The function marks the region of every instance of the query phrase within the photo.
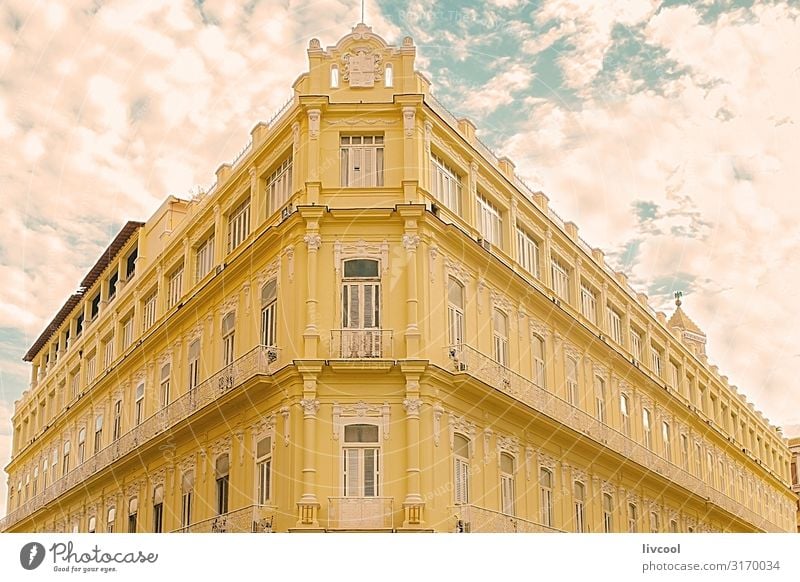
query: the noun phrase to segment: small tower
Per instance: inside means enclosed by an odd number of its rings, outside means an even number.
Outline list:
[[[682,292],[678,291],[674,293],[676,307],[675,311],[668,322],[668,328],[676,332],[683,344],[693,352],[697,356],[705,355],[706,334],[685,314],[681,307],[682,303],[681,299],[683,294]]]

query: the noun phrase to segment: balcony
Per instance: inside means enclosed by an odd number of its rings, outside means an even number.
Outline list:
[[[649,471],[654,472],[739,518],[767,532],[784,532],[783,528],[712,487],[694,475],[664,458],[589,414],[537,385],[532,381],[501,365],[490,357],[467,345],[446,346],[445,353],[452,362],[454,373],[465,373],[486,384],[495,388],[559,423],[568,427],[605,447],[638,464]]]
[[[474,505],[466,504],[455,506],[453,510],[456,519],[455,528],[456,533],[563,533],[563,530],[553,528],[525,519]]]
[[[391,531],[393,527],[393,498],[385,497],[330,497],[328,504],[328,530],[386,530]]]
[[[260,346],[245,354],[201,383],[194,390],[182,395],[110,444],[62,477],[38,494],[13,511],[0,521],[0,531],[5,531],[14,524],[61,496],[98,472],[108,467],[121,458],[168,430],[255,376],[269,374],[277,368],[278,351],[275,347]]]
[[[272,533],[276,509],[272,506],[253,505],[200,521],[189,526],[175,530],[170,533]]]
[[[350,328],[331,330],[331,354],[333,358],[344,359],[392,359],[392,345],[393,337],[392,330],[377,328]]]

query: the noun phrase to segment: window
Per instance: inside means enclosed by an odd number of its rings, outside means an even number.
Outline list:
[[[671,533],[677,533],[679,532],[677,520],[671,518],[669,526],[670,532]]]
[[[719,459],[718,464],[719,486],[719,490],[724,493],[727,489],[726,482],[726,473],[723,460]]]
[[[136,388],[135,410],[134,419],[134,425],[138,426],[144,419],[144,393],[145,387],[144,383],[140,383]]]
[[[137,529],[138,505],[138,497],[132,497],[129,502],[129,506],[128,533],[136,533]]]
[[[583,282],[581,285],[581,312],[587,319],[593,323],[597,323],[597,300],[595,291]]]
[[[468,438],[460,434],[455,434],[453,442],[454,458],[455,504],[467,504],[470,500],[470,442]]]
[[[643,434],[644,444],[648,449],[652,449],[652,442],[651,419],[651,413],[649,409],[643,407],[642,412]]]
[[[532,338],[532,354],[534,370],[534,383],[538,386],[544,388],[546,384],[545,377],[545,365],[544,340],[535,334]]]
[[[671,446],[671,432],[669,423],[665,422],[662,422],[662,435],[664,458],[668,460],[668,461],[672,461]]]
[[[566,377],[567,399],[570,404],[577,407],[579,404],[578,381],[578,365],[577,360],[572,357],[566,357]]]
[[[551,272],[553,289],[557,296],[568,302],[570,298],[569,285],[569,273],[566,267],[556,258],[551,258]]]
[[[153,494],[153,533],[162,533],[163,529],[163,520],[164,498],[164,489],[162,485],[155,487]]]
[[[347,497],[375,497],[379,495],[380,447],[379,443],[378,426],[369,424],[352,424],[345,427],[344,433],[343,458],[343,495]]]
[[[58,462],[58,457],[59,451],[57,447],[52,450],[52,457],[51,466],[52,476],[51,480],[54,484],[57,478]]]
[[[168,286],[167,309],[169,309],[178,304],[182,295],[183,279],[183,266],[181,266],[172,273],[169,278]]]
[[[142,326],[144,331],[148,330],[149,328],[153,326],[156,320],[157,291],[153,291],[150,295],[146,297],[144,301]]]
[[[703,478],[702,463],[702,451],[700,443],[695,443],[695,468],[696,476],[701,479]]]
[[[114,416],[113,423],[112,440],[114,441],[118,440],[121,435],[122,406],[122,400],[117,400],[114,404]]]
[[[630,404],[629,397],[625,394],[620,394],[620,407],[622,430],[625,435],[629,437],[631,436],[630,409]]]
[[[96,371],[96,356],[94,352],[87,357],[86,366],[86,375],[87,385],[91,383],[95,377]]]
[[[381,353],[381,333],[372,330],[380,328],[380,281],[378,277],[378,261],[363,259],[355,259],[344,262],[344,278],[342,284],[342,327],[347,331],[342,333],[342,357],[379,357]]]
[[[114,358],[114,338],[111,334],[104,342],[104,360],[103,364],[104,368],[108,369],[113,362]]]
[[[432,193],[436,199],[449,209],[459,215],[461,215],[462,184],[460,175],[452,168],[445,163],[439,156],[431,153],[431,187]]]
[[[539,247],[537,242],[524,230],[518,226],[516,230],[517,238],[517,260],[522,267],[536,278],[540,278],[539,267]]]
[[[291,195],[292,185],[292,157],[287,157],[278,166],[266,179],[267,205],[267,215],[268,217],[283,207],[289,199]]]
[[[70,451],[71,445],[69,440],[64,442],[63,448],[62,471],[62,476],[65,476],[69,471],[69,461]]]
[[[230,211],[228,219],[228,243],[227,250],[229,253],[241,244],[248,236],[250,229],[250,199],[249,196],[246,200]]]
[[[669,360],[668,365],[668,377],[667,379],[668,385],[674,389],[680,389],[679,374],[678,365],[671,360]]]
[[[618,344],[622,345],[622,319],[620,314],[615,309],[608,305],[608,321],[609,333],[612,339]]]
[[[42,489],[43,491],[47,488],[48,484],[48,480],[49,462],[46,453],[43,461],[42,474],[42,481],[43,479]],[[13,492],[13,487],[10,491]],[[8,507],[11,507],[10,503]]]
[[[229,458],[228,454],[223,454],[217,458],[215,465],[216,477],[216,511],[218,515],[224,514],[228,512],[229,484]]]
[[[256,473],[258,481],[257,499],[260,505],[264,505],[268,504],[271,498],[271,475],[272,453],[272,441],[271,436],[258,440],[256,447]]]
[[[477,208],[478,212],[477,221],[477,227],[483,239],[496,246],[502,246],[502,218],[499,209],[482,195],[478,193],[477,198]]]
[[[95,321],[99,314],[100,304],[101,297],[99,291],[94,297],[91,302],[90,313],[90,317],[91,321]]]
[[[706,455],[707,467],[707,477],[709,482],[712,486],[716,486],[716,481],[714,467],[714,460],[713,455],[711,451],[707,451]]]
[[[681,449],[681,465],[683,469],[688,471],[689,467],[689,444],[688,437],[685,433],[680,435]]]
[[[384,136],[341,136],[340,160],[341,164],[341,186],[346,187],[380,187],[384,186],[383,177]]]
[[[114,533],[114,528],[116,517],[116,511],[115,507],[109,508],[107,513],[106,528],[106,533]]]
[[[605,388],[605,380],[599,376],[595,376],[594,380],[594,384],[596,408],[596,413],[597,419],[604,424],[606,421]]]
[[[540,468],[540,504],[542,524],[548,527],[553,527],[553,474],[548,468]]]
[[[109,302],[114,299],[117,289],[117,285],[119,278],[118,270],[114,272],[110,277],[108,281],[108,300]]]
[[[161,370],[160,389],[159,393],[160,397],[160,408],[164,408],[170,403],[170,379],[171,365],[168,363],[163,366]]]
[[[505,313],[498,309],[494,309],[493,319],[494,357],[495,361],[504,366],[508,366],[508,319]]]
[[[271,279],[262,287],[261,294],[261,344],[265,346],[271,346],[273,347],[277,345],[276,337],[277,331],[277,279]]]
[[[652,365],[652,369],[656,376],[661,377],[662,371],[662,355],[660,350],[654,346],[651,349]]]
[[[122,326],[122,351],[124,351],[131,345],[133,338],[133,317],[129,316],[124,322]]]
[[[94,454],[97,454],[101,450],[102,446],[103,417],[103,413],[96,415],[95,423],[94,446]]]
[[[188,389],[192,390],[197,387],[199,380],[199,369],[200,347],[200,340],[195,340],[190,344],[188,352]]]
[[[223,359],[223,365],[227,366],[232,364],[234,359],[234,347],[235,325],[235,312],[231,312],[223,317],[222,324]]]
[[[585,532],[585,502],[586,496],[585,489],[585,485],[578,481],[574,481],[574,518],[575,532],[580,533]]]
[[[184,528],[192,524],[192,503],[194,480],[194,471],[188,471],[183,474],[182,481],[181,517],[181,526]]]
[[[699,404],[701,411],[708,415],[708,411],[709,413],[707,398],[707,390],[705,386],[701,385],[699,387]]]
[[[70,380],[70,399],[73,400],[77,398],[80,392],[80,375],[79,370],[75,370],[71,375]]]
[[[330,88],[339,88],[340,83],[339,78],[339,70],[338,65],[332,65],[330,69]]]
[[[387,64],[385,68],[384,80],[385,82],[385,87],[393,87],[393,68],[392,64]]]
[[[136,263],[138,256],[138,247],[129,254],[126,260],[126,280],[130,280],[135,274]]]
[[[602,501],[603,509],[603,527],[605,533],[611,533],[613,530],[613,500],[611,494],[604,492]]]
[[[660,521],[659,516],[657,512],[650,512],[650,533],[658,533],[660,530]]]
[[[39,476],[39,468],[37,463],[37,466],[33,469],[32,491],[31,496],[35,497],[37,493],[37,487]]]
[[[636,533],[638,530],[638,513],[636,504],[631,502],[632,503],[628,503],[628,533]]]
[[[507,453],[501,453],[500,458],[500,477],[501,499],[501,512],[508,515],[515,515],[515,461],[513,457]]]
[[[204,278],[211,269],[214,263],[214,236],[212,233],[209,237],[199,244],[195,252],[196,263],[195,280],[197,282]]]
[[[636,329],[631,329],[630,334],[631,347],[631,351],[635,358],[635,359],[640,360],[642,359],[642,354],[641,350],[642,342],[642,338],[641,333],[635,330]]]
[[[460,347],[464,340],[464,289],[460,282],[451,277],[448,280],[448,339],[449,345]]]
[[[76,327],[75,325],[76,333],[76,338],[80,336],[82,334],[84,321],[84,315],[82,312],[77,316],[76,321]]]
[[[88,533],[96,533],[96,516],[91,516],[88,521]]]

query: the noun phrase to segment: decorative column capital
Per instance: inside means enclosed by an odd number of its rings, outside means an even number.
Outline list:
[[[419,418],[419,412],[423,402],[419,399],[411,398],[407,398],[403,400],[403,405],[409,418]]]
[[[403,245],[406,251],[415,251],[420,243],[420,239],[419,235],[415,234],[404,234],[402,240]]]
[[[309,251],[317,251],[321,246],[321,236],[315,232],[310,234],[306,234],[303,239],[306,244]]]
[[[305,418],[314,418],[319,410],[320,404],[319,400],[315,399],[300,399],[300,404],[303,409]]]

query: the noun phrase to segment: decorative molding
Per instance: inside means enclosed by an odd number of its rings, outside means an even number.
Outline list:
[[[303,241],[306,243],[308,251],[318,251],[322,244],[321,237],[318,233],[311,233],[307,234],[303,237]]]
[[[433,123],[430,120],[424,120],[424,141],[425,151],[430,155],[431,150],[432,134]]]
[[[531,333],[537,335],[543,339],[547,338],[550,332],[549,328],[547,327],[545,323],[531,315],[528,318],[529,322],[529,326]]]
[[[283,406],[279,411],[283,418],[284,432],[284,446],[288,446],[290,442],[290,427],[289,420],[290,410],[288,406]]]
[[[431,245],[429,249],[429,279],[431,283],[435,283],[436,267],[436,262],[439,252],[439,247],[435,245]]]
[[[611,482],[605,481],[601,481],[601,493],[611,495],[613,499],[615,492],[615,486]]]
[[[354,118],[337,120],[329,120],[325,123],[330,126],[359,126],[363,125],[376,126],[388,126],[397,124],[400,121],[396,119],[366,118],[361,118],[358,117]]]
[[[483,447],[484,463],[488,464],[490,456],[490,452],[491,448],[490,446],[493,433],[492,428],[487,427],[483,430],[483,434],[484,440]]]
[[[299,403],[303,410],[304,414],[304,418],[315,418],[319,410],[320,406],[320,401],[316,399],[301,399]]]
[[[265,267],[257,272],[255,279],[260,291],[260,289],[265,283],[273,278],[278,277],[280,269],[280,258],[276,258]]]
[[[502,293],[494,290],[495,289],[490,289],[490,300],[493,308],[498,308],[505,312],[509,317],[513,312],[513,306],[509,298]],[[511,320],[511,317],[508,318]]]
[[[457,279],[463,284],[465,284],[472,280],[474,277],[471,272],[467,269],[465,265],[455,260],[445,256],[444,259],[446,275],[451,276]]]
[[[519,438],[512,436],[497,435],[496,439],[497,453],[497,463],[499,468],[501,464],[501,456],[503,453],[507,453],[516,459],[519,451]]]
[[[379,50],[368,45],[354,47],[349,51],[343,54],[341,59],[343,72],[342,73],[342,79],[347,82],[351,88],[366,88],[373,87],[376,81],[382,80],[382,69],[383,57]]]
[[[449,417],[448,421],[449,427],[449,439],[450,449],[454,451],[454,438],[456,431],[465,434],[470,440],[474,439],[477,432],[477,428],[475,424],[453,413],[449,413]],[[472,454],[474,447],[471,447],[470,454]]]
[[[435,446],[439,447],[440,439],[441,419],[445,411],[441,404],[437,403],[433,407],[433,432],[434,442]]]
[[[292,123],[292,139],[293,155],[293,159],[297,159],[297,155],[300,147],[300,122],[296,121]]]
[[[309,135],[310,139],[318,139],[320,132],[320,127],[321,111],[318,109],[310,109],[307,114],[308,116],[309,131]]]
[[[370,404],[363,401],[359,401],[351,405],[340,405],[336,402],[333,403],[333,439],[338,441],[342,426],[344,425],[343,418],[380,418],[384,440],[389,439],[390,423],[390,414],[391,408],[387,401],[382,404]]]
[[[563,342],[563,350],[565,355],[571,357],[575,359],[580,363],[583,357],[583,352],[573,345],[565,340]]]
[[[403,405],[409,418],[419,418],[419,413],[423,402],[419,399],[413,399],[407,398],[403,400]]]
[[[529,480],[531,479],[531,467],[532,463],[531,462],[534,457],[536,451],[531,447],[526,447],[525,450],[526,479]]]
[[[227,314],[232,311],[235,313],[238,306],[239,298],[239,292],[235,292],[225,299],[221,306],[221,313],[223,316]]]
[[[343,261],[353,258],[370,258],[380,260],[382,274],[388,273],[389,267],[389,245],[388,241],[384,239],[381,243],[369,243],[362,239],[354,243],[343,243],[338,240],[334,241],[334,268],[337,276],[341,275],[341,269]]]
[[[413,137],[415,128],[415,124],[416,108],[412,106],[405,106],[402,110],[403,114],[404,132],[405,137],[409,138]]]
[[[402,243],[406,251],[416,251],[417,248],[420,242],[420,237],[416,234],[404,234],[402,239]]]
[[[556,465],[556,460],[543,451],[537,451],[537,460],[539,468],[545,468],[555,473]]]
[[[437,149],[445,153],[450,159],[452,163],[455,163],[460,166],[462,170],[468,170],[469,166],[469,162],[461,154],[457,152],[445,142],[433,136],[431,136],[432,145]],[[474,183],[473,179],[470,183]]]
[[[287,270],[288,280],[291,284],[293,282],[294,270],[294,245],[289,245],[283,249],[282,254],[286,256],[288,269]]]
[[[211,452],[215,460],[219,456],[226,453],[230,454],[232,447],[232,437],[229,435],[216,440],[211,444]]]

